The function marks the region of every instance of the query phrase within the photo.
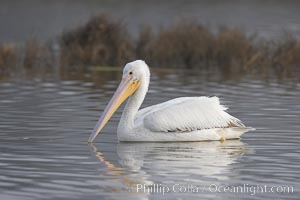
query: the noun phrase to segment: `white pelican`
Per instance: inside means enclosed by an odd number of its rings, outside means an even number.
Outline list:
[[[129,97],[128,101],[125,107],[120,120],[117,131],[118,141],[143,141],[164,142],[187,141],[203,141],[214,140],[235,139],[239,138],[242,134],[252,129],[246,126],[238,119],[225,112],[227,108],[220,104],[218,97],[182,97],[171,100],[139,110],[142,103],[148,90],[150,78],[150,72],[146,63],[141,60],[136,60],[125,65],[121,82],[115,93],[102,114],[93,131],[88,141],[89,144],[94,140],[120,105]]]

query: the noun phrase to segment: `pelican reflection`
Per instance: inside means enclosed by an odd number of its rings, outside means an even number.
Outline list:
[[[204,142],[185,142],[163,143],[120,143],[116,144],[117,160],[113,162],[102,153],[98,151],[96,147],[91,145],[91,152],[101,163],[105,164],[106,168],[107,174],[120,177],[115,180],[127,187],[131,187],[137,184],[143,184],[150,185],[154,183],[171,183],[181,182],[184,180],[188,180],[192,182],[203,183],[208,177],[220,180],[229,179],[225,172],[233,169],[232,166],[240,156],[251,151],[247,148],[247,144],[238,140],[227,140],[223,142],[218,141]]]

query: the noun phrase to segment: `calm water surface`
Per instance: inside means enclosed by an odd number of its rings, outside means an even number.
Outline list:
[[[299,13],[300,2],[296,0],[268,0],[263,1],[259,0],[244,1],[230,0],[223,1],[221,0],[171,0],[154,0],[150,1],[146,0],[91,0],[87,1],[81,0],[29,0],[23,1],[1,0],[0,5],[0,28],[0,42],[24,42],[32,37],[44,40],[52,39],[65,30],[76,28],[86,23],[90,17],[102,13],[108,13],[112,18],[121,19],[126,25],[130,34],[136,37],[142,26],[149,25],[157,31],[162,26],[166,26],[183,19],[195,21],[205,25],[214,31],[218,30],[221,25],[240,28],[245,32],[251,34],[255,33],[259,36],[267,38],[281,38],[285,31],[291,33],[297,37],[300,37],[300,11]]]
[[[300,85],[296,83],[278,83],[272,80],[267,82],[245,78],[237,81],[222,80],[215,75],[179,72],[153,73],[151,85],[143,107],[181,96],[218,95],[224,104],[230,107],[229,112],[257,130],[244,135],[241,140],[217,142],[169,143],[117,143],[116,129],[121,112],[121,108],[97,138],[93,146],[88,146],[86,142],[93,127],[117,85],[120,77],[120,72],[99,72],[93,75],[87,74],[81,78],[48,78],[44,79],[34,78],[18,78],[0,82],[0,135],[1,139],[0,176],[0,199],[103,199],[160,199],[165,198],[170,199],[205,198],[228,199],[246,198],[299,199],[300,137],[300,104]],[[237,186],[265,186],[269,189],[273,186],[293,186],[293,193],[277,193],[267,192],[254,194],[253,190],[238,194],[231,192],[216,192],[214,187],[208,188],[212,184],[218,186],[222,185]],[[163,197],[162,193],[153,193],[135,192],[138,184],[144,185],[153,190],[156,183],[171,189]],[[200,188],[198,192],[184,191],[190,185]],[[179,183],[174,192],[172,187]]]

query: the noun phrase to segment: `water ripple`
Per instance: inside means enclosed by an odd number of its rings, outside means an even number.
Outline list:
[[[100,198],[161,199],[160,195],[129,193],[129,189],[139,184],[150,185],[154,183],[173,184],[222,184],[239,185],[243,184],[256,185],[292,185],[295,189],[300,187],[298,173],[300,166],[299,154],[300,150],[300,127],[299,120],[300,110],[299,101],[300,97],[299,84],[294,86],[272,82],[267,83],[257,80],[244,79],[239,82],[227,81],[221,82],[212,77],[213,81],[207,81],[207,74],[193,74],[188,79],[182,75],[171,74],[161,79],[154,73],[149,92],[144,102],[143,107],[181,96],[216,95],[230,108],[229,112],[242,120],[248,125],[256,128],[256,131],[246,134],[241,141],[190,143],[117,143],[116,128],[122,110],[118,111],[101,134],[94,146],[87,146],[86,141],[91,130],[118,84],[115,80],[104,83],[99,87],[93,80],[87,80],[43,82],[39,80],[26,81],[22,84],[13,82],[0,83],[0,123],[1,151],[0,195],[1,199],[91,199]],[[212,194],[206,191],[202,197],[221,199],[249,198],[249,195],[228,193]],[[199,194],[170,193],[166,198],[197,198]],[[267,193],[256,197],[277,198],[286,198],[285,194]],[[298,198],[289,194],[289,198]]]

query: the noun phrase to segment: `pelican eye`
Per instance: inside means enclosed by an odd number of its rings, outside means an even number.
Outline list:
[[[131,75],[134,73],[132,71],[128,73]]]

